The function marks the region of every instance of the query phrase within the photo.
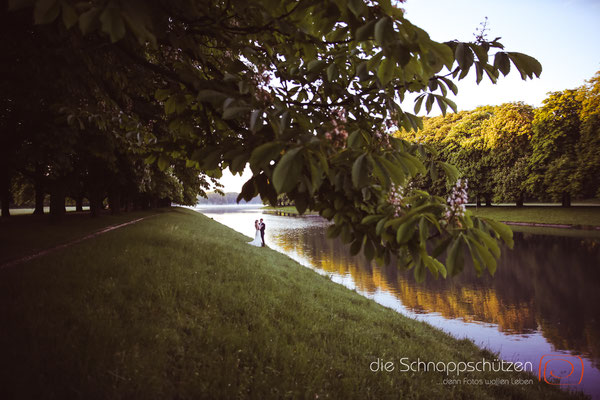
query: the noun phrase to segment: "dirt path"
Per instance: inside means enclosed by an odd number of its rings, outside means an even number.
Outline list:
[[[41,251],[37,253],[14,260],[0,265],[0,270],[12,267],[19,264],[44,256],[48,254],[87,240],[108,232],[114,230],[136,223],[153,216],[151,215],[117,225],[109,226],[93,233],[63,244],[47,249]]]

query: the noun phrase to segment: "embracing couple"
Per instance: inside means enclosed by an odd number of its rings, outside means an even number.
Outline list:
[[[261,217],[260,222],[259,220],[255,220],[255,227],[256,231],[254,240],[249,244],[259,247],[260,246],[265,247],[264,237],[265,229],[266,226]]]

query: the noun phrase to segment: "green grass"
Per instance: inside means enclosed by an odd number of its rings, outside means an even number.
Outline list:
[[[477,216],[490,217],[502,221],[553,224],[585,225],[600,226],[600,207],[594,206],[575,206],[566,208],[558,206],[528,206],[524,207],[504,206],[494,206],[492,207],[469,207],[467,208]]]
[[[545,384],[520,385],[441,385],[446,374],[434,372],[370,372],[369,365],[378,358],[398,363],[402,357],[432,361],[464,361],[493,360],[495,356],[466,340],[457,340],[428,325],[409,319],[313,272],[274,250],[249,246],[247,237],[187,209],[174,209],[133,225],[116,230],[16,267],[0,271],[0,348],[4,349],[0,361],[0,398],[164,399],[239,398],[355,398],[359,399],[420,398],[471,398],[475,399],[562,398],[569,395]],[[517,378],[517,373],[465,373],[472,378]]]
[[[86,213],[67,213],[60,220],[56,220],[48,215],[41,216],[27,215],[14,215],[8,218],[0,218],[0,264],[18,258],[71,241],[111,225],[115,225],[146,216],[154,214],[161,211],[138,211],[129,213],[124,213],[115,215],[105,214],[97,218],[92,218]]]

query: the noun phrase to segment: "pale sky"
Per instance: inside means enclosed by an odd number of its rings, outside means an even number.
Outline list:
[[[578,87],[600,70],[600,0],[430,0],[409,0],[401,6],[406,10],[406,18],[429,33],[432,39],[443,42],[448,40],[473,41],[473,34],[484,19],[488,17],[488,40],[500,37],[507,51],[517,51],[533,56],[542,64],[543,70],[540,79],[522,81],[518,72],[512,66],[510,74],[505,78],[501,77],[496,85],[491,84],[486,76],[479,86],[475,84],[474,71],[457,84],[459,89],[458,95],[452,99],[457,103],[459,110],[469,110],[481,105],[495,105],[507,102],[521,101],[534,106],[540,106],[547,93]],[[239,192],[244,182],[252,176],[248,167],[243,176],[232,176],[226,169],[221,180],[227,192]],[[412,105],[405,102],[404,108],[412,111]],[[440,112],[434,108],[434,115]]]

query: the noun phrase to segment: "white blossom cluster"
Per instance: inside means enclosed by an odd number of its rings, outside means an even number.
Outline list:
[[[405,196],[406,189],[398,185],[392,184],[391,188],[388,194],[388,201],[394,208],[394,217],[399,217],[401,212],[404,205],[403,201]]]
[[[333,128],[332,130],[325,133],[325,137],[329,140],[331,140],[340,146],[344,144],[348,136],[348,133],[346,129],[345,124],[347,121],[346,110],[342,108],[337,108],[332,111],[331,117],[331,124]]]
[[[445,215],[446,220],[449,220],[454,217],[460,217],[464,216],[466,209],[466,205],[468,200],[468,196],[467,192],[468,188],[468,181],[465,179],[458,179],[449,196],[447,199],[447,209]]]

